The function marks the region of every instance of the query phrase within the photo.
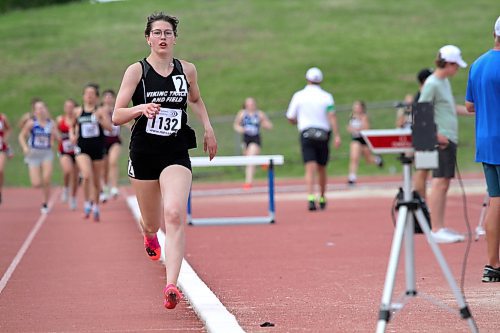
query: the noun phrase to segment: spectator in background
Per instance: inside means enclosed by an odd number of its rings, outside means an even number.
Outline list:
[[[236,132],[242,134],[242,141],[243,154],[246,156],[252,156],[259,155],[262,143],[261,142],[261,127],[265,129],[272,129],[272,124],[264,112],[258,109],[255,99],[249,96],[244,102],[243,109],[238,112],[234,121],[233,127]],[[249,189],[251,188],[255,171],[255,165],[247,165],[245,177],[244,189]]]
[[[464,236],[444,226],[444,219],[447,193],[449,188],[450,180],[455,176],[456,157],[458,138],[458,123],[457,114],[468,115],[467,111],[463,105],[456,105],[452,92],[449,78],[454,76],[460,67],[464,69],[467,65],[462,59],[460,49],[452,44],[441,47],[435,61],[437,68],[424,82],[418,102],[431,102],[434,106],[434,120],[437,126],[437,135],[439,159],[439,167],[433,170],[433,178],[431,182],[431,190],[429,204],[432,222],[432,236],[436,242],[443,243],[459,242],[464,240]]]
[[[423,169],[417,169],[414,174],[413,181],[413,186],[414,190],[418,193],[423,200],[426,201],[426,184],[429,173],[429,170]],[[413,98],[413,102],[411,107],[412,111],[411,112],[415,109],[416,105],[420,98],[422,88],[426,80],[433,72],[430,68],[425,68],[420,70],[417,76],[417,80],[419,84],[419,89]]]
[[[383,167],[383,161],[380,156],[372,154],[360,132],[364,130],[370,129],[369,118],[366,111],[366,105],[364,101],[358,100],[353,103],[351,116],[346,130],[351,134],[350,152],[350,156],[348,180],[348,185],[355,185],[357,178],[357,169],[358,171],[360,157],[363,156],[367,164],[375,164],[380,167]]]
[[[412,115],[414,99],[413,95],[407,94],[404,99],[403,102],[396,105],[397,109],[396,128],[411,128],[413,121],[413,117]]]
[[[413,99],[416,102],[414,103],[418,102],[419,99],[421,94],[422,88],[427,78],[433,73],[433,69],[429,68],[424,68],[418,72],[417,76],[417,80],[419,84],[419,89],[415,95]]]
[[[500,282],[500,262],[499,258],[500,242],[500,156],[499,152],[500,142],[500,16],[494,26],[494,47],[479,57],[470,67],[466,93],[466,107],[468,111],[476,114],[476,162],[482,162],[490,201],[486,217],[486,234],[488,263],[484,268],[482,282]]]
[[[2,202],[2,191],[4,180],[4,171],[7,158],[10,154],[10,148],[8,142],[8,140],[12,130],[10,124],[6,115],[0,112],[0,205]]]
[[[397,105],[397,113],[396,128],[411,128],[413,121],[413,116],[412,114],[416,104],[419,100],[422,87],[425,81],[432,73],[432,69],[428,68],[424,68],[418,72],[416,77],[419,84],[419,88],[416,94],[413,97],[410,93],[406,95],[403,102]]]
[[[329,143],[332,130],[334,135],[334,145],[336,149],[340,146],[341,140],[337,126],[334,100],[332,95],[321,88],[320,85],[323,79],[323,75],[320,69],[313,67],[306,72],[306,76],[307,84],[305,88],[295,93],[292,98],[287,111],[286,116],[292,124],[296,124],[300,133],[300,139],[303,161],[305,165],[305,178],[308,195],[308,207],[309,211],[313,211],[317,210],[314,189],[317,175],[320,193],[318,200],[320,209],[326,209],[326,199],[325,195],[327,180],[327,174],[326,169],[329,158]]]
[[[19,143],[25,156],[25,161],[29,169],[30,180],[33,187],[42,189],[43,197],[41,208],[41,213],[46,215],[49,211],[48,202],[50,197],[52,172],[53,154],[52,148],[55,138],[55,131],[53,121],[50,119],[47,107],[43,101],[39,99],[34,99],[32,106],[32,117],[27,119],[24,124],[18,137]]]

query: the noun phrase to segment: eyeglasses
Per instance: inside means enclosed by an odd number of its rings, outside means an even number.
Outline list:
[[[151,35],[156,38],[161,38],[162,34],[166,37],[164,38],[170,38],[174,36],[174,31],[172,30],[165,30],[163,31],[159,29],[156,29],[151,31]]]

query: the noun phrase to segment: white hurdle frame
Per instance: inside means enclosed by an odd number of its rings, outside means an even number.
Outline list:
[[[275,223],[274,181],[274,165],[284,165],[284,159],[283,155],[260,155],[256,156],[217,156],[211,161],[206,157],[191,157],[191,167],[229,166],[265,165],[268,166],[268,216],[244,217],[224,217],[202,218],[193,218],[192,214],[191,191],[189,195],[187,209],[187,221],[189,225],[226,225],[249,224],[262,224]]]

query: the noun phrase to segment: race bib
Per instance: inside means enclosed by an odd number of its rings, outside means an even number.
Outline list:
[[[48,136],[38,136],[38,135],[34,137],[33,143],[33,147],[36,148],[49,148],[50,146],[50,141]]]
[[[148,120],[146,128],[146,133],[162,136],[169,136],[176,133],[181,128],[182,110],[176,109],[160,108],[159,114],[154,118]]]
[[[62,141],[62,151],[65,153],[73,153],[74,151],[74,144],[68,139],[66,139]]]
[[[105,130],[103,130],[104,134],[105,135],[109,137],[115,137],[119,136],[120,130],[120,126],[117,126],[113,125],[111,131]]]
[[[259,134],[259,128],[257,126],[248,124],[250,125],[244,125],[244,133],[250,136],[255,136]]]
[[[98,137],[100,133],[98,123],[88,122],[86,122],[81,124],[81,136],[84,138],[91,138]]]

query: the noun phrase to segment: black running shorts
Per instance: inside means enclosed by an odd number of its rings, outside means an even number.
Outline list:
[[[303,161],[305,163],[312,161],[314,161],[318,164],[322,166],[326,166],[328,162],[329,158],[329,140],[320,141],[306,138],[303,138],[301,134],[300,138],[301,142],[301,146]]]
[[[92,161],[101,160],[103,159],[104,155],[104,148],[102,144],[97,143],[94,143],[90,144],[85,144],[79,145],[75,147],[75,155],[77,156],[81,154],[85,154],[89,156]]]
[[[117,144],[121,145],[121,140],[119,136],[111,137],[105,136],[104,139],[105,144],[104,145],[104,154],[107,156],[112,145]]]
[[[251,143],[254,143],[258,145],[260,148],[261,144],[261,140],[260,135],[253,136],[245,135],[243,136],[243,140],[245,147],[249,147],[247,146]]]
[[[352,141],[356,141],[360,143],[361,145],[365,145],[366,146],[367,144],[363,137],[359,136],[361,137],[354,137],[353,136]]]
[[[191,171],[191,163],[189,155],[187,151],[186,151],[168,155],[144,154],[130,152],[127,172],[129,177],[140,180],[158,180],[162,171],[167,167],[173,165],[180,165],[185,167]]]

